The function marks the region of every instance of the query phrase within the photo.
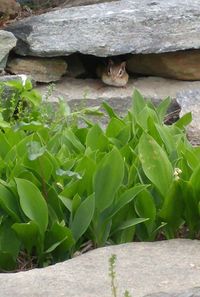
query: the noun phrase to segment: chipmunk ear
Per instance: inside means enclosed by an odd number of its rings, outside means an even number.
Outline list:
[[[124,71],[126,66],[126,61],[125,61],[121,63],[121,67]]]
[[[109,59],[108,64],[109,66],[113,66],[114,64],[113,60]]]

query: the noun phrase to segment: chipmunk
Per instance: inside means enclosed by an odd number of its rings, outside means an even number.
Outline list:
[[[125,67],[126,67],[126,62],[124,62],[116,63],[111,60],[110,59],[106,67],[101,65],[98,67],[97,68],[97,76],[100,77],[103,82],[104,83],[111,86],[122,87],[126,85],[128,81],[129,77]]]

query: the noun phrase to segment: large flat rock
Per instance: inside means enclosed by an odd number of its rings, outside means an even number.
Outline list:
[[[109,56],[130,53],[157,53],[189,49],[195,49],[200,48],[200,40],[199,36],[200,26],[199,18],[200,10],[199,0],[173,0],[167,1],[139,0],[123,0],[92,5],[67,8],[28,18],[12,25],[7,29],[15,34],[18,39],[16,52],[22,55],[43,56],[57,56],[68,55],[77,52],[99,56]]]
[[[132,296],[142,297],[147,294],[152,294],[158,292],[163,292],[171,294],[169,297],[176,297],[179,292],[183,292],[193,287],[199,286],[200,282],[200,242],[188,240],[172,240],[146,243],[139,242],[108,247],[97,249],[67,261],[50,267],[12,274],[0,274],[0,293],[2,297],[20,297],[24,296],[35,297],[59,297],[63,296],[72,297],[111,297],[110,280],[108,276],[108,260],[112,254],[117,254],[117,259],[116,268],[117,274],[118,296],[123,296],[124,290],[129,290]],[[199,295],[186,294],[179,297],[199,297]],[[169,295],[152,295],[152,297],[158,296],[163,297]]]
[[[171,79],[167,79],[158,77],[143,77],[135,79],[129,79],[128,83],[125,87],[119,88],[103,84],[99,79],[77,79],[65,77],[58,82],[53,85],[53,91],[47,100],[54,102],[58,101],[58,97],[63,97],[64,100],[69,101],[79,101],[79,103],[82,101],[94,101],[93,105],[104,100],[113,100],[115,103],[118,99],[121,103],[121,107],[123,110],[123,105],[127,105],[126,103],[128,100],[131,104],[131,100],[135,87],[139,90],[145,98],[150,98],[156,103],[169,96],[173,99],[176,99],[178,92],[185,91],[192,89],[200,88],[200,81],[180,81]],[[48,91],[49,87],[48,85],[38,85],[37,89],[44,95]]]
[[[197,88],[193,89],[183,90],[177,93],[177,101],[181,106],[181,116],[189,112],[192,112],[192,116],[193,120],[192,121],[187,128],[187,132],[191,141],[194,145],[200,145],[200,88]]]
[[[14,35],[10,32],[4,31],[5,30],[0,30],[0,71],[1,71],[5,68],[7,60],[8,55],[11,49],[12,50],[15,46],[17,41]]]

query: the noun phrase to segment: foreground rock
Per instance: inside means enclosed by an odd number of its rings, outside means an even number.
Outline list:
[[[13,34],[9,32],[2,30],[0,30],[0,72],[5,68],[9,52],[15,47],[17,41]]]
[[[187,125],[187,130],[189,138],[194,145],[200,145],[200,88],[196,89],[191,89],[179,92],[177,95],[177,100],[178,102],[181,106],[181,115],[184,115],[185,113],[192,112],[192,121],[188,127]]]
[[[127,65],[127,69],[132,73],[138,73],[144,75],[152,75],[177,79],[182,80],[200,80],[200,50],[192,50],[190,51],[183,51],[172,53],[155,54],[141,55],[134,55],[128,60]]]
[[[67,64],[65,60],[61,58],[43,58],[27,57],[25,58],[17,58],[11,59],[8,63],[6,68],[8,72],[15,74],[26,74],[32,77],[34,81],[39,82],[47,82],[45,83],[56,81],[60,79],[66,72],[67,68]]]
[[[200,41],[199,36],[200,26],[199,19],[200,9],[199,0],[154,1],[145,0],[141,0],[138,6],[138,0],[123,0],[86,6],[67,8],[47,13],[43,15],[31,17],[10,26],[7,30],[13,32],[19,40],[17,45],[16,52],[22,55],[43,56],[57,56],[68,55],[77,52],[99,56],[104,56],[117,55],[129,53],[157,53],[189,49],[192,48],[200,48]]]
[[[108,274],[108,260],[113,253],[117,255],[116,269],[117,275],[118,295],[122,297],[125,290],[129,290],[132,296],[142,297],[147,294],[153,294],[157,292],[163,292],[171,294],[170,297],[175,296],[180,292],[186,291],[191,288],[199,286],[200,260],[199,254],[200,246],[200,241],[182,240],[170,240],[151,243],[139,243],[139,242],[97,249],[68,261],[46,268],[12,274],[0,274],[0,286],[1,296],[6,297],[22,297],[26,296],[33,297],[38,296],[59,297],[63,296],[76,297],[111,297],[111,293],[110,280]],[[198,296],[200,295],[177,295],[180,297]]]
[[[177,294],[175,293],[170,294],[164,293],[163,292],[154,294],[147,295],[144,297],[200,297],[200,287],[196,287],[198,288],[194,288]]]

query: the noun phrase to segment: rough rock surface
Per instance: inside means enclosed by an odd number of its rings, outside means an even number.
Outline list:
[[[71,101],[75,100],[80,102],[80,101],[84,100],[84,102],[88,100],[92,101],[96,104],[103,100],[108,100],[119,101],[119,109],[124,110],[124,108],[127,108],[127,101],[130,105],[130,103],[134,89],[137,88],[141,93],[144,97],[153,99],[154,102],[157,103],[168,96],[169,96],[173,99],[176,99],[177,93],[186,90],[200,88],[200,81],[188,82],[162,78],[156,77],[150,77],[133,79],[129,79],[127,86],[124,88],[116,88],[111,86],[105,85],[98,79],[76,79],[65,77],[63,77],[60,81],[55,83],[52,94],[47,98],[51,101],[58,101],[57,97],[63,97],[67,101]],[[48,87],[44,85],[40,85],[36,88],[44,95],[48,89]]]
[[[154,294],[147,295],[144,297],[200,297],[200,287],[196,287],[196,288],[191,289],[184,292],[178,293],[179,294],[174,293],[170,294],[164,293],[163,292]]]
[[[127,68],[129,72],[142,74],[145,75],[152,75],[177,79],[182,80],[200,80],[200,50],[192,50],[188,51],[180,51],[172,53],[155,54],[139,55],[133,55],[127,62]]]
[[[199,0],[185,0],[159,1],[141,0],[138,5],[138,0],[122,0],[117,1],[86,6],[67,8],[28,18],[12,25],[7,29],[15,34],[19,40],[17,45],[16,52],[22,55],[45,56],[56,56],[67,55],[77,52],[99,56],[118,55],[128,53],[157,53],[196,48],[200,48],[200,41],[199,37],[200,25],[199,19],[200,9]]]
[[[15,37],[12,33],[2,30],[0,30],[0,72],[5,68],[7,60],[8,55],[11,49],[13,49],[15,46],[17,41]]]
[[[139,243],[139,242],[97,249],[68,261],[51,266],[47,268],[12,274],[0,274],[0,288],[1,296],[6,297],[20,297],[24,296],[35,297],[39,296],[58,297],[64,296],[75,297],[111,297],[110,279],[108,275],[108,260],[113,253],[117,255],[116,269],[117,275],[118,295],[123,296],[123,291],[128,290],[132,296],[142,297],[147,294],[152,294],[158,292],[163,292],[173,294],[186,291],[191,288],[199,286],[200,260],[199,254],[200,246],[200,241],[182,240],[172,240],[167,241]],[[199,297],[199,295],[181,295],[178,297]]]
[[[200,145],[200,88],[196,88],[198,89],[190,89],[183,91],[179,92],[177,95],[177,100],[178,102],[181,106],[181,115],[183,115],[188,112],[192,112],[192,121],[187,128],[188,135],[192,143],[196,145]]]
[[[48,58],[28,57],[24,57],[20,58],[14,58],[9,61],[8,61],[6,69],[9,73],[18,74],[26,74],[32,77],[34,81],[39,82],[47,82],[45,83],[56,81],[60,79],[66,72],[67,68],[67,64],[65,60],[61,58]]]

